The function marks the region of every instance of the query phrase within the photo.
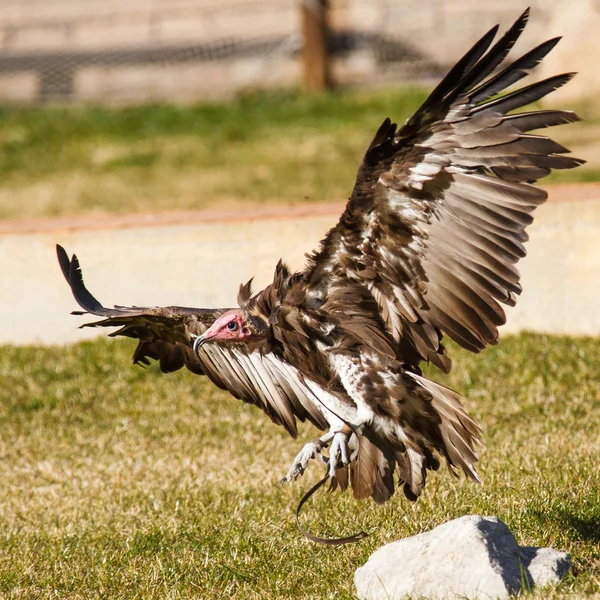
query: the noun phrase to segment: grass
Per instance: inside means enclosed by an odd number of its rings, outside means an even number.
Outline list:
[[[226,103],[186,107],[165,105],[135,107],[115,110],[90,107],[74,108],[0,108],[0,219],[120,213],[239,205],[243,203],[294,202],[344,199],[349,195],[361,156],[384,117],[388,115],[401,123],[418,107],[426,95],[426,90],[391,88],[372,91],[347,91],[311,97],[292,92],[246,95]],[[591,159],[587,167],[554,175],[549,181],[596,181],[600,179],[600,130],[593,106],[585,106],[582,114],[592,121],[558,130],[558,140],[568,142],[582,157]]]
[[[533,598],[571,599],[599,591],[600,581],[600,340],[527,334],[507,339],[477,357],[452,347],[456,369],[445,381],[467,396],[469,411],[482,422],[486,438],[480,469],[485,485],[475,486],[441,472],[431,477],[423,497],[414,506],[398,495],[382,507],[344,495],[319,493],[305,510],[304,523],[317,534],[349,534],[364,528],[371,535],[359,544],[334,549],[306,542],[294,527],[293,512],[302,493],[321,475],[317,465],[297,484],[281,488],[277,483],[302,443],[314,437],[315,431],[305,426],[299,440],[292,440],[256,409],[243,404],[190,373],[163,375],[154,367],[145,370],[129,365],[132,342],[102,340],[63,347],[3,347],[0,351],[0,481],[0,598],[235,598],[239,599],[304,598],[353,598],[353,572],[381,544],[424,531],[453,518],[472,513],[500,516],[523,545],[551,546],[571,553],[575,571],[553,591],[534,592]]]

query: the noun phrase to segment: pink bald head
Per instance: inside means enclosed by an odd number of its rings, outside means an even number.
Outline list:
[[[244,336],[244,328],[245,322],[240,310],[233,310],[225,313],[216,319],[203,335],[206,340],[237,340]],[[249,329],[246,327],[247,333],[250,333]]]
[[[256,332],[249,319],[242,310],[231,310],[218,317],[213,323],[194,343],[194,348],[196,352],[204,343],[211,342],[227,341],[232,342],[246,342],[257,341],[265,337]]]

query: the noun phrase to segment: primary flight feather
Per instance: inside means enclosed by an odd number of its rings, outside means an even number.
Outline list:
[[[460,468],[468,478],[479,481],[476,467],[480,428],[466,412],[457,393],[424,377],[418,365],[425,360],[448,372],[452,366],[441,342],[444,334],[474,353],[498,341],[498,327],[506,321],[502,304],[513,306],[521,290],[516,264],[525,254],[526,231],[535,208],[546,200],[546,192],[532,184],[555,169],[573,168],[584,162],[567,155],[568,150],[546,136],[529,132],[579,120],[573,112],[556,110],[514,111],[538,100],[569,81],[571,73],[554,76],[509,93],[499,94],[528,74],[558,42],[557,37],[539,45],[504,68],[499,68],[526,26],[528,9],[494,45],[497,26],[484,35],[457,63],[401,129],[386,118],[365,153],[349,202],[337,225],[325,237],[303,271],[293,273],[280,261],[271,284],[253,296],[249,283],[241,287],[236,309],[103,307],[84,286],[78,259],[57,246],[59,263],[79,305],[88,313],[106,318],[85,326],[120,327],[113,334],[139,339],[133,362],[145,364],[156,359],[165,373],[186,367],[242,400],[256,405],[296,438],[298,421],[307,420],[326,433],[302,449],[283,480],[290,481],[303,473],[310,461],[329,446],[328,471],[333,488],[352,488],[355,496],[384,503],[400,484],[411,501],[421,494],[428,470],[436,470],[443,458],[452,472]]]

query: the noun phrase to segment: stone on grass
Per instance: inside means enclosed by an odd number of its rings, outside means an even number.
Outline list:
[[[357,569],[354,579],[360,600],[397,600],[408,597],[432,600],[461,599],[473,599],[488,600],[507,597],[532,588],[558,582],[571,566],[568,554],[548,548],[520,547],[508,527],[499,518],[470,515],[451,521],[425,533],[385,545],[373,553],[365,565]]]

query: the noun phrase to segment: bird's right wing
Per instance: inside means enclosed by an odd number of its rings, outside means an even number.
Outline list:
[[[553,110],[514,112],[554,91],[572,78],[572,73],[557,75],[504,94],[500,93],[527,75],[558,42],[558,37],[542,43],[496,73],[524,29],[529,13],[527,9],[502,38],[492,45],[498,27],[494,27],[465,54],[400,130],[386,118],[368,149],[358,173],[354,191],[338,224],[329,232],[309,262],[305,275],[309,282],[309,297],[312,304],[322,303],[323,309],[344,316],[354,305],[344,299],[359,286],[370,291],[379,309],[373,321],[384,321],[388,335],[398,343],[405,362],[429,360],[446,371],[451,366],[439,341],[444,333],[469,351],[477,352],[498,341],[498,328],[506,319],[502,304],[514,305],[521,288],[516,263],[525,255],[526,229],[533,219],[532,211],[546,199],[547,193],[532,184],[555,169],[569,169],[585,162],[567,155],[568,150],[548,137],[530,131],[579,120],[573,112]]]
[[[308,419],[319,429],[327,429],[327,423],[315,405],[313,393],[295,369],[258,344],[251,349],[244,345],[204,345],[197,355],[192,348],[193,339],[204,332],[225,309],[203,309],[173,306],[167,307],[123,307],[105,308],[85,287],[79,262],[74,254],[70,260],[64,248],[56,245],[59,264],[77,302],[84,310],[72,313],[77,315],[90,314],[106,317],[102,320],[85,324],[81,327],[120,327],[109,336],[124,336],[139,339],[133,358],[135,364],[150,365],[150,359],[159,361],[161,370],[166,373],[186,367],[195,374],[207,376],[217,386],[228,391],[235,397],[260,408],[277,424],[283,425],[293,437],[297,436],[296,417],[302,421]]]

